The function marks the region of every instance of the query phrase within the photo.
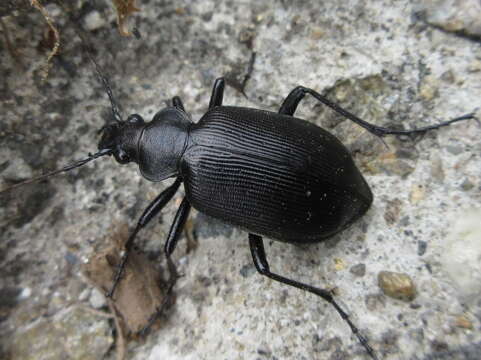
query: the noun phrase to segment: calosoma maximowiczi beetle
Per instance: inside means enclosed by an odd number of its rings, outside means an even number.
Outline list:
[[[63,168],[22,183],[17,186],[73,169],[104,155],[113,155],[119,163],[137,162],[143,177],[151,181],[160,181],[174,177],[176,181],[153,200],[143,213],[129,238],[112,288],[108,295],[112,296],[118,283],[137,234],[172,198],[183,182],[186,194],[179,207],[167,238],[164,249],[171,269],[176,275],[171,257],[191,208],[246,230],[249,234],[249,244],[256,269],[273,280],[311,292],[332,304],[373,359],[378,358],[365,338],[333,298],[331,292],[287,278],[271,271],[264,250],[263,237],[296,244],[308,244],[322,241],[345,229],[367,212],[373,200],[373,194],[345,146],[334,136],[324,129],[294,116],[297,107],[305,95],[310,95],[339,114],[361,126],[376,136],[422,133],[463,120],[474,119],[473,113],[434,125],[410,130],[395,130],[370,124],[333,103],[314,90],[300,86],[294,89],[283,102],[278,113],[249,108],[223,106],[224,79],[220,78],[215,82],[208,110],[197,123],[192,122],[179,97],[173,97],[172,106],[159,111],[147,124],[140,115],[132,114],[124,122],[119,113],[106,78],[99,73],[109,95],[115,122],[102,127],[98,152]]]

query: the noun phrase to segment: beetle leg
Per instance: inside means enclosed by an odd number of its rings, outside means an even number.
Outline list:
[[[209,104],[209,109],[210,109],[217,106],[221,106],[223,101],[223,95],[225,86],[225,82],[224,78],[219,78],[215,80]]]
[[[170,295],[178,277],[178,274],[175,265],[171,259],[171,255],[174,250],[179,239],[180,234],[187,219],[191,206],[186,197],[185,196],[178,209],[170,229],[164,249],[168,264],[170,274],[169,285],[163,302],[154,315],[149,320],[147,324],[138,334],[142,336],[145,335],[155,321],[161,314],[167,304]]]
[[[181,179],[177,178],[173,184],[166,189],[153,200],[143,212],[134,230],[130,235],[125,244],[125,250],[120,261],[114,280],[112,287],[106,296],[110,298],[112,297],[119,282],[127,261],[129,253],[133,245],[135,237],[140,230],[149,223],[152,218],[159,213],[162,208],[169,202],[178,189],[181,183]]]
[[[408,130],[397,130],[383,127],[368,123],[336,104],[327,99],[326,97],[311,89],[299,86],[292,90],[282,104],[279,113],[289,115],[293,115],[298,105],[305,95],[309,94],[319,101],[347,119],[350,120],[364,128],[371,133],[379,137],[387,135],[406,135],[424,133],[431,130],[437,129],[441,127],[449,125],[455,122],[472,119],[478,120],[475,116],[475,112],[458,117],[450,120],[427,126]]]
[[[291,116],[293,116],[301,100],[304,98],[305,94],[302,87],[298,86],[289,93],[289,94],[284,100],[279,110],[279,113]]]
[[[330,291],[324,289],[320,289],[279,275],[271,272],[267,261],[262,238],[261,236],[249,233],[249,243],[255,267],[259,273],[279,282],[316,294],[326,301],[333,305],[336,310],[340,315],[348,324],[352,331],[356,336],[361,344],[366,350],[372,359],[378,359],[374,351],[369,344],[367,339],[360,333],[358,328],[352,323],[347,314],[334,300]]]
[[[173,106],[178,109],[184,112],[185,112],[185,109],[182,101],[179,96],[175,96],[174,98],[173,96],[172,102]]]
[[[164,251],[167,259],[170,272],[173,279],[172,281],[175,281],[177,277],[177,272],[174,264],[171,259],[171,255],[175,249],[181,233],[189,214],[191,206],[186,197],[184,197],[178,209],[168,235],[167,240],[164,247]]]

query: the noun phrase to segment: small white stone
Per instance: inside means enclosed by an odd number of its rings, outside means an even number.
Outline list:
[[[84,20],[84,25],[87,30],[91,31],[96,30],[104,26],[105,22],[98,11],[93,11],[86,15],[86,16]]]
[[[19,300],[23,300],[29,298],[31,296],[32,292],[31,288],[27,287],[26,287],[22,289],[22,290],[18,296],[18,297]]]
[[[466,211],[458,216],[447,239],[441,260],[444,269],[457,288],[461,296],[463,301],[471,301],[481,296],[481,209],[472,209]]]
[[[91,289],[89,288],[85,288],[79,295],[79,296],[78,300],[82,302],[82,301],[86,301],[90,296],[91,292]]]
[[[92,291],[89,301],[91,306],[96,309],[98,309],[104,307],[106,304],[106,300],[104,294],[101,293],[101,292],[94,288]]]

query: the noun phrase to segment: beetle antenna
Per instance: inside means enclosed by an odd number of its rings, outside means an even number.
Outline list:
[[[387,150],[390,150],[390,148],[386,142],[384,140],[382,136],[378,136],[378,139],[383,143]]]
[[[0,194],[10,191],[14,189],[25,185],[43,180],[63,172],[67,172],[81,166],[102,156],[109,155],[113,153],[113,149],[103,149],[98,152],[94,154],[89,153],[87,158],[75,161],[62,167],[62,168],[48,172],[37,177],[31,178],[16,184],[10,187],[0,190]]]
[[[108,79],[102,72],[100,66],[94,58],[88,46],[85,46],[87,54],[90,60],[93,64],[95,68],[97,75],[101,81],[108,95],[111,104],[111,108],[113,117],[117,123],[123,122],[122,117],[120,113],[119,108],[116,102],[111,88]]]
[[[60,1],[58,5],[64,8],[65,12],[74,26],[74,30],[80,39],[82,44],[82,46],[85,50],[90,60],[93,64],[96,72],[104,87],[108,95],[111,104],[111,108],[113,117],[118,124],[123,121],[119,108],[115,99],[107,77],[103,73],[100,66],[96,61],[92,53],[91,48],[93,48],[90,41],[88,41],[86,36],[84,36],[85,32],[80,25],[77,19],[73,16],[71,11],[68,9],[67,5]]]

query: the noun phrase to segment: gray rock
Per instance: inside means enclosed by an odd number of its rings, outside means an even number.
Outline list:
[[[76,307],[72,307],[60,312],[54,317],[50,319],[42,318],[27,326],[16,330],[9,342],[8,351],[12,360],[36,360],[40,359],[51,360],[76,359],[94,360],[103,359],[113,343],[113,339],[107,319],[99,316],[87,310]]]
[[[426,12],[426,19],[428,23],[439,27],[449,32],[453,32],[475,36],[481,39],[481,3],[477,0],[435,0],[433,1],[423,2],[420,8]]]

